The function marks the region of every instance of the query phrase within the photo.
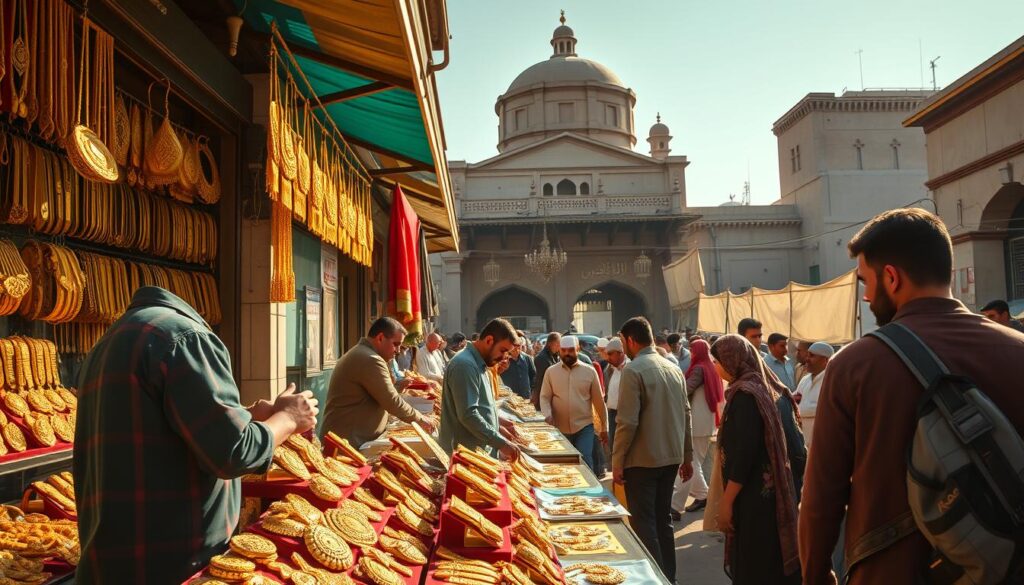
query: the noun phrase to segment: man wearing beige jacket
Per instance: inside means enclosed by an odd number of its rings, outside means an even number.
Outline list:
[[[394,384],[387,364],[399,350],[406,335],[406,330],[397,320],[383,316],[372,324],[367,335],[341,357],[334,370],[331,378],[321,436],[332,431],[358,448],[363,443],[376,439],[384,432],[390,413],[404,422],[417,422],[429,432],[434,430],[433,424],[402,398]]]
[[[613,482],[624,485],[633,528],[670,583],[676,583],[676,560],[671,514],[671,501],[676,474],[687,482],[693,474],[690,408],[681,369],[656,353],[651,325],[644,317],[634,317],[621,326],[620,335],[626,354],[632,361],[623,369],[620,382],[615,435],[612,456]]]

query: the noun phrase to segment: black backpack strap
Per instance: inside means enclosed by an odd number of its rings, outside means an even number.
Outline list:
[[[935,383],[944,376],[950,376],[950,372],[934,352],[912,331],[904,325],[894,322],[867,334],[880,340],[897,354],[926,390],[932,390],[938,406],[948,420],[960,440],[966,444],[971,444],[994,428],[992,422],[980,412],[973,403],[965,399],[953,385]]]

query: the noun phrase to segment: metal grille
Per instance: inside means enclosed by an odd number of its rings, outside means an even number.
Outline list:
[[[1011,275],[1013,299],[1024,298],[1024,237],[1019,237],[1010,240],[1009,245],[1009,266]]]

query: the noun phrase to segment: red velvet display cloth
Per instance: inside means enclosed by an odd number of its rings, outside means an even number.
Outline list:
[[[55,445],[51,447],[47,447],[41,444],[37,441],[22,417],[20,417],[5,412],[7,419],[15,424],[22,432],[26,439],[27,449],[22,452],[17,452],[11,451],[7,454],[0,457],[0,465],[29,458],[36,456],[57,452],[71,450],[73,446],[71,442],[65,442],[58,440]]]
[[[242,481],[242,497],[255,497],[272,501],[282,500],[286,494],[292,493],[301,496],[317,507],[323,510],[338,507],[340,503],[320,499],[314,495],[308,486],[308,481],[296,479],[289,480],[288,479],[263,481],[259,480]],[[357,470],[360,479],[348,487],[342,488],[342,500],[347,498],[372,475],[372,468],[367,465]]]
[[[388,313],[402,323],[410,334],[422,334],[421,291],[421,284],[419,260],[419,235],[420,221],[404,195],[400,186],[396,184],[394,188],[389,231],[389,270]]]

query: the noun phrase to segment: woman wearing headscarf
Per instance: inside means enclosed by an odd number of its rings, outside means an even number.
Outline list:
[[[725,394],[726,402],[719,434],[719,445],[724,492],[719,505],[718,527],[726,534],[725,568],[735,584],[784,585],[800,583],[800,566],[797,548],[797,501],[783,421],[777,401],[793,399],[788,390],[765,366],[757,350],[742,336],[731,334],[720,337],[710,349],[720,376],[729,383]],[[793,403],[789,413],[796,412]]]
[[[702,466],[708,454],[711,439],[720,424],[721,409],[724,402],[724,385],[710,357],[710,345],[704,340],[695,340],[690,343],[690,364],[685,373],[686,387],[691,409],[694,473],[688,482],[677,479],[672,501],[673,519],[678,520],[682,518],[678,511],[683,510],[688,496],[694,496],[694,502],[685,508],[685,512],[694,512],[702,509],[707,505],[708,485],[702,470]]]

